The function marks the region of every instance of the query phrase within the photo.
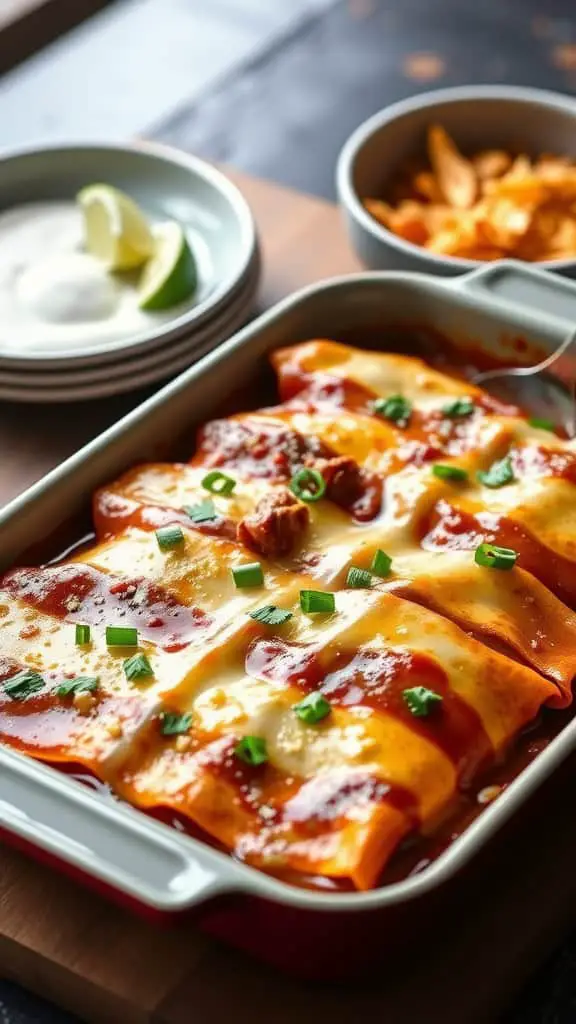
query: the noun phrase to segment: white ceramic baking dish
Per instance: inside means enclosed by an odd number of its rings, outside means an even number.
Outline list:
[[[324,282],[298,292],[242,330],[10,504],[0,515],[0,568],[19,562],[35,539],[57,533],[75,514],[87,509],[93,490],[137,462],[177,455],[183,435],[187,438],[183,451],[192,451],[194,427],[217,413],[228,396],[261,380],[268,353],[277,347],[316,336],[337,338],[377,327],[426,325],[460,345],[469,342],[486,351],[525,361],[513,343],[519,336],[540,352],[555,349],[576,322],[576,284],[509,261],[448,281],[418,274],[367,273]],[[131,902],[162,915],[213,906],[215,899],[239,898],[251,920],[258,914],[261,953],[284,928],[291,941],[295,960],[302,957],[301,941],[314,942],[315,929],[341,944],[358,943],[368,930],[394,919],[407,908],[421,919],[426,900],[462,870],[575,748],[576,724],[573,720],[452,845],[423,872],[398,883],[364,893],[327,893],[297,888],[237,862],[230,857],[80,783],[62,773],[6,749],[0,749],[0,829],[8,839]],[[255,389],[252,403],[257,406],[260,396]]]

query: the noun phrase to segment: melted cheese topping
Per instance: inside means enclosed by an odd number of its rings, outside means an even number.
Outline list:
[[[232,570],[255,560],[244,549],[230,542],[204,536],[190,529],[186,534],[184,543],[172,551],[162,552],[153,533],[131,529],[79,556],[79,560],[111,573],[120,563],[131,576],[154,580],[186,606],[193,605],[208,613],[216,628],[234,621],[262,603],[269,588],[281,593],[288,578],[273,564],[266,565],[265,577],[266,585],[239,590],[234,584]],[[208,628],[205,641],[213,630]],[[292,589],[296,588],[297,580],[293,581]]]
[[[150,464],[132,469],[97,492],[93,508],[99,542],[62,566],[13,571],[0,580],[0,738],[36,757],[84,764],[135,805],[183,814],[248,862],[265,869],[349,877],[358,888],[373,886],[401,839],[412,831],[430,832],[453,807],[460,787],[468,787],[545,705],[566,706],[576,665],[576,614],[560,599],[576,592],[572,579],[576,522],[576,457],[572,445],[496,405],[480,391],[407,357],[361,352],[329,341],[315,341],[274,354],[285,405],[206,424],[191,464]],[[519,564],[509,573],[475,565],[473,550],[481,541],[501,542],[518,538]],[[303,505],[290,490],[292,475],[305,467],[321,474],[327,487],[322,499]],[[350,566],[368,570],[379,549],[393,558],[390,574],[358,590],[346,585]],[[376,412],[373,401],[398,393],[410,401],[408,422],[392,423]],[[306,590],[333,591],[334,614],[302,613],[299,594]],[[125,650],[106,646],[105,625],[128,625],[138,630],[136,647]],[[477,474],[509,456],[514,479],[497,488],[488,487]],[[237,587],[232,570],[256,560],[263,567],[263,585]],[[215,469],[234,479],[230,495],[208,494],[202,480]],[[327,704],[318,721],[296,710],[309,694],[321,694]],[[160,549],[155,530],[178,524],[183,538],[169,551]],[[89,693],[62,695],[58,687],[81,677],[98,680]],[[439,478],[432,470],[437,461],[466,470],[463,483]],[[126,660],[135,654],[146,655],[152,674],[131,678]],[[23,670],[39,673],[30,691],[11,691],[10,679]],[[460,419],[443,411],[455,397],[470,397],[474,408]],[[274,626],[259,617],[264,606],[282,609],[290,617]],[[75,624],[91,624],[91,644],[76,645]],[[265,761],[251,765],[243,748],[255,742]],[[208,501],[208,515],[198,523],[189,510]]]
[[[423,411],[441,408],[450,397],[475,395],[480,396],[480,390],[467,383],[463,383],[431,369],[419,359],[404,356],[363,351],[333,342],[321,340],[282,350],[273,357],[273,364],[281,377],[290,363],[302,375],[325,373],[361,384],[378,396],[385,397],[396,394],[401,394]]]

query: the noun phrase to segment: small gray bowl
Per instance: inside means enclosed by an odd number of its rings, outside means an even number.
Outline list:
[[[339,156],[336,179],[338,195],[352,244],[361,261],[370,269],[383,270],[399,269],[454,276],[483,265],[481,261],[436,255],[397,236],[376,221],[364,208],[362,199],[384,197],[389,182],[410,158],[425,156],[426,129],[430,123],[441,123],[463,150],[495,148],[511,149],[534,156],[544,151],[576,157],[576,100],[558,93],[528,88],[496,86],[467,86],[432,91],[389,106],[363,123],[346,142]],[[576,258],[572,260],[541,261],[538,265],[568,276],[576,276]]]

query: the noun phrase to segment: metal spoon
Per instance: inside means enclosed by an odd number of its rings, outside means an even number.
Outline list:
[[[557,425],[562,426],[570,439],[576,437],[576,379],[572,373],[568,383],[546,372],[563,356],[572,351],[576,356],[576,330],[574,330],[564,340],[557,349],[541,362],[531,367],[513,368],[481,372],[473,377],[473,383],[483,386],[490,384],[489,391],[501,392],[503,398],[530,410],[533,414],[554,419]]]

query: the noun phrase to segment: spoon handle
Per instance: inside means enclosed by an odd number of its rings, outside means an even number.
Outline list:
[[[572,349],[576,352],[576,328],[568,334],[554,352],[541,362],[530,367],[512,368],[500,370],[492,370],[479,373],[473,379],[474,384],[483,384],[500,380],[507,380],[515,378],[536,378],[545,372]],[[570,439],[576,437],[576,374],[572,372],[569,379],[568,388],[568,397],[569,411],[564,418],[564,427]]]
[[[480,384],[488,380],[492,380],[503,377],[516,376],[527,377],[536,375],[549,369],[557,360],[568,352],[573,345],[576,347],[576,329],[572,330],[561,343],[556,350],[539,363],[530,367],[510,368],[502,370],[492,370],[482,372],[474,376],[473,383]]]

